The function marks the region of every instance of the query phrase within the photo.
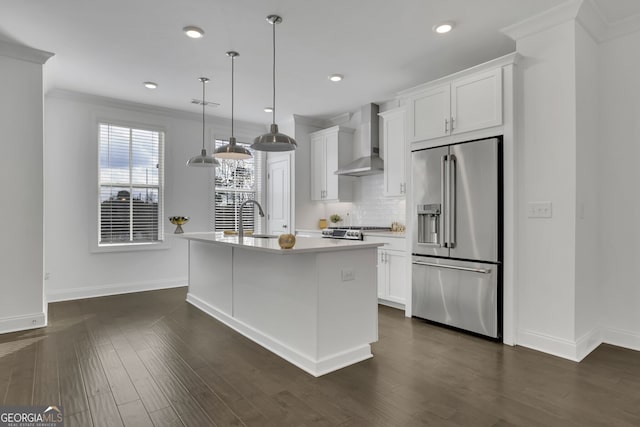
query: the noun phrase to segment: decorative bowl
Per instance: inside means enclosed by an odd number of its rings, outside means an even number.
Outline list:
[[[177,226],[175,232],[174,230],[174,234],[180,234],[184,233],[183,228],[182,230],[182,225],[186,224],[189,220],[189,217],[181,216],[170,216],[169,219],[171,223]]]
[[[283,249],[290,249],[294,247],[296,240],[295,236],[292,234],[283,234],[279,236],[278,240],[279,246]]]

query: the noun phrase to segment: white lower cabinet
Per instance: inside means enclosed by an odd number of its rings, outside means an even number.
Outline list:
[[[380,300],[388,301],[404,306],[406,299],[406,261],[407,257],[405,252],[385,249],[378,249],[378,297]]]
[[[378,276],[377,283],[379,303],[397,308],[403,309],[406,302],[407,289],[409,289],[407,281],[407,268],[408,256],[405,247],[405,237],[395,237],[373,236],[365,235],[364,240],[367,241],[384,243],[386,244],[378,249],[377,276]]]

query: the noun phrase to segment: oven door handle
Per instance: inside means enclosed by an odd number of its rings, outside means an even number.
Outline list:
[[[455,270],[459,270],[484,274],[490,274],[492,270],[490,268],[484,269],[472,268],[445,264],[427,263],[429,262],[412,261],[412,264],[431,267],[451,269]]]

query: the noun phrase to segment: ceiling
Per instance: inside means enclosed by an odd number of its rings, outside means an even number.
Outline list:
[[[218,107],[208,109],[208,114],[231,117],[230,60],[224,53],[233,49],[240,53],[235,65],[236,99],[236,119],[267,124],[272,120],[262,109],[271,104],[271,26],[264,20],[268,14],[277,13],[283,17],[283,23],[277,26],[277,122],[294,114],[326,118],[357,110],[363,103],[388,101],[399,91],[508,53],[515,49],[515,44],[498,30],[565,2],[561,0],[270,0],[134,0],[91,1],[87,0],[3,0],[0,6],[0,38],[55,53],[45,67],[45,89],[59,88],[152,105],[196,112],[202,108],[189,102],[194,98],[201,98],[201,83],[196,79],[204,75],[212,80],[207,86],[207,101],[219,103]],[[638,11],[638,0],[596,0],[601,14],[612,20]],[[189,24],[205,29],[205,37],[197,40],[186,38],[181,29]],[[437,35],[432,30],[433,25],[442,21],[455,21],[454,31],[446,35]],[[326,77],[332,73],[344,74],[345,80],[332,84]],[[156,81],[160,86],[154,90],[143,88],[143,81]]]

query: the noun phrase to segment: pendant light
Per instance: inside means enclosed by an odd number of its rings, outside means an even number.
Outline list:
[[[279,132],[278,130],[278,126],[275,122],[275,95],[276,91],[275,86],[276,45],[275,44],[275,26],[283,21],[279,15],[269,15],[266,19],[273,27],[273,100],[272,123],[270,127],[270,132],[262,135],[255,138],[254,142],[251,147],[256,150],[263,151],[275,151],[275,152],[295,150],[297,145],[296,141],[293,138]]]
[[[234,134],[234,66],[235,58],[239,56],[239,53],[234,51],[230,51],[226,53],[231,59],[232,67],[232,71],[231,75],[232,79],[231,92],[232,97],[231,112],[231,136],[229,139],[229,143],[216,149],[213,155],[217,158],[237,160],[247,159],[252,157],[250,151],[246,148],[237,144]]]
[[[201,154],[195,156],[189,159],[186,166],[199,167],[211,167],[218,166],[219,162],[213,157],[207,155],[205,147],[205,109],[206,105],[205,96],[205,86],[209,79],[205,77],[201,77],[198,79],[202,84],[203,89],[202,106],[202,147]]]

